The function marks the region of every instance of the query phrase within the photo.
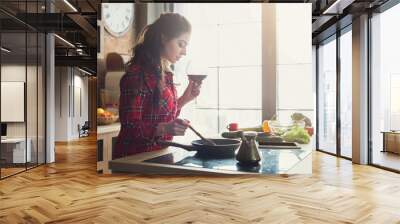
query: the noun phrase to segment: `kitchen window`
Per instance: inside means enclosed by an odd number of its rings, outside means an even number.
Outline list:
[[[199,97],[181,112],[181,117],[190,120],[193,125],[208,136],[215,135],[226,130],[226,126],[230,123],[235,122],[239,123],[239,127],[259,126],[262,121],[261,112],[261,4],[192,4],[175,4],[175,11],[185,16],[190,22],[192,26],[191,40],[188,46],[187,56],[176,64],[175,70],[178,93],[182,94],[188,83],[186,69],[189,64],[205,68],[208,76],[203,82],[202,91]]]

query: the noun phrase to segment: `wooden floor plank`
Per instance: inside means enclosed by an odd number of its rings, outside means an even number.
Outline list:
[[[56,163],[37,168],[0,181],[0,223],[180,223],[386,223],[400,223],[400,175],[373,167],[353,164],[349,161],[318,152],[313,152],[313,175],[273,176],[258,177],[250,176],[237,177],[221,176],[214,177],[200,176],[147,176],[120,174],[106,175],[96,173],[96,140],[94,136],[65,144],[60,142],[56,146]]]

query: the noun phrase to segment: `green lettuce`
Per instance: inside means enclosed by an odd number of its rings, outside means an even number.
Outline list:
[[[298,126],[294,126],[291,130],[285,133],[282,137],[284,141],[289,142],[296,142],[302,144],[308,144],[310,141],[310,137],[307,131],[303,128]]]

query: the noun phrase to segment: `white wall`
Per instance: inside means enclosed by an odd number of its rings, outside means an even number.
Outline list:
[[[73,117],[72,121],[71,126],[72,127],[71,134],[73,138],[78,138],[79,136],[78,130],[77,128],[78,124],[83,125],[85,121],[88,121],[88,104],[89,106],[88,97],[88,78],[86,77],[82,77],[80,72],[76,70],[75,69],[74,82],[75,90],[73,94],[75,94],[73,97],[75,106],[72,110],[75,110],[75,114],[74,111],[72,112]],[[78,107],[81,107],[81,114],[79,110],[80,108]],[[79,104],[79,100],[82,101]],[[79,72],[78,75],[75,73]],[[80,100],[79,98],[79,94],[80,96]],[[79,92],[80,89],[80,93]]]
[[[82,76],[83,74],[79,70],[69,67],[56,67],[56,80],[55,87],[56,85],[55,98],[55,124],[56,126],[55,141],[68,141],[79,138],[78,124],[83,125],[88,119],[88,78]],[[80,105],[82,111],[80,114]]]
[[[68,126],[67,122],[68,112],[68,102],[69,98],[68,93],[68,87],[69,83],[68,78],[67,72],[68,74],[68,67],[56,67],[55,70],[55,127],[55,141],[67,141],[68,137]]]

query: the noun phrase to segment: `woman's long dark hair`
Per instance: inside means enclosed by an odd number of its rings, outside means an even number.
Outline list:
[[[133,49],[133,56],[127,65],[128,69],[132,64],[139,64],[147,70],[155,73],[157,77],[158,88],[156,88],[154,93],[155,99],[155,105],[159,105],[161,90],[163,89],[162,82],[163,78],[162,75],[165,69],[164,64],[161,60],[161,55],[163,48],[162,36],[167,41],[177,37],[186,32],[191,32],[191,26],[187,19],[176,13],[163,13],[156,21],[151,24],[146,26],[141,32],[137,41],[137,43]]]

